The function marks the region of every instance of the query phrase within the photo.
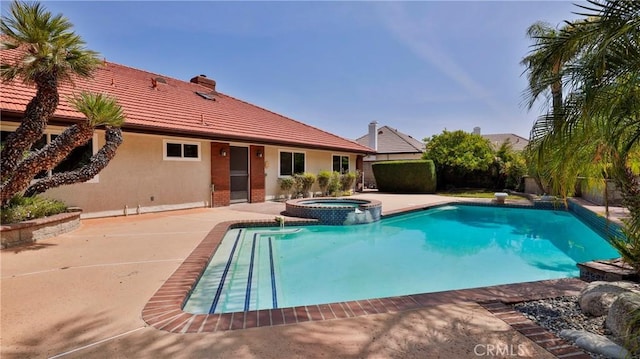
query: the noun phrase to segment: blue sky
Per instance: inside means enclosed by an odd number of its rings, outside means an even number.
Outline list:
[[[188,81],[193,75],[204,74],[216,80],[219,91],[344,137],[354,139],[366,134],[368,123],[374,120],[421,139],[440,132],[444,129],[472,131],[474,126],[480,126],[483,133],[514,133],[526,137],[541,108],[536,106],[529,113],[522,104],[522,93],[527,84],[520,61],[528,51],[527,27],[536,21],[544,21],[556,26],[563,21],[578,18],[572,12],[580,10],[570,2],[550,1],[526,2],[519,1],[387,2],[161,2],[71,2],[45,1],[45,6],[54,13],[63,13],[75,26],[75,31],[84,38],[88,47],[101,53],[107,60]],[[3,1],[3,14],[8,4]]]

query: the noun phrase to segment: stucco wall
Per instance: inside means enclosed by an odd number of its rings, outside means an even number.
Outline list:
[[[166,136],[141,134],[125,132],[123,143],[118,149],[115,157],[97,177],[89,182],[55,188],[45,192],[45,196],[62,200],[70,206],[79,207],[83,210],[83,217],[93,217],[119,215],[125,214],[125,205],[129,215],[136,214],[139,205],[141,213],[164,210],[208,206],[211,202],[211,141]],[[350,156],[350,171],[356,171],[356,155],[334,151],[304,150],[297,148],[280,148],[276,146],[264,146],[265,200],[274,199],[281,193],[278,182],[280,150],[305,153],[306,171],[316,174],[322,170],[332,170],[332,155]],[[164,160],[164,141],[200,143],[200,161]],[[94,152],[104,144],[104,131],[96,131]],[[258,166],[251,166],[251,176],[259,176],[262,171]],[[51,126],[46,131],[53,133],[60,133],[65,129]],[[245,143],[228,143],[223,141],[226,146],[250,146]],[[255,144],[249,156],[258,156],[254,152],[263,147]],[[220,161],[227,158],[214,153],[213,161]],[[12,131],[16,128],[2,124],[2,129]],[[319,191],[318,184],[314,184],[312,191]],[[259,201],[257,197],[259,193],[254,195],[254,201]]]
[[[281,195],[281,191],[278,184],[279,172],[279,161],[280,151],[302,152],[305,153],[305,160],[306,166],[305,171],[316,175],[323,170],[332,170],[332,155],[349,156],[350,171],[355,173],[356,167],[356,155],[342,152],[313,150],[304,150],[293,148],[281,148],[268,145],[265,149],[265,171],[266,175],[265,180],[266,199],[274,199]],[[319,188],[316,181],[312,187],[312,191],[317,192]]]
[[[163,160],[163,139],[180,140],[176,138],[140,134],[124,133],[124,141],[118,149],[115,157],[99,175],[97,183],[83,183],[51,189],[45,193],[46,196],[63,200],[69,205],[83,208],[83,216],[89,217],[99,215],[115,215],[124,213],[124,207],[128,206],[130,214],[136,213],[137,206],[140,205],[142,212],[169,209],[202,206],[210,202],[210,147],[208,142],[200,142],[201,161],[175,161]],[[101,147],[104,143],[103,132],[98,132],[98,142]],[[199,142],[192,139],[183,139],[189,142]]]

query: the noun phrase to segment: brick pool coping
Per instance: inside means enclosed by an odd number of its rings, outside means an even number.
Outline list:
[[[148,325],[160,330],[175,333],[201,333],[295,324],[306,322],[350,318],[372,314],[393,313],[452,303],[475,302],[500,319],[557,357],[578,359],[589,357],[586,353],[552,334],[513,310],[508,304],[526,301],[562,296],[577,295],[586,283],[576,278],[569,278],[512,284],[457,290],[323,304],[218,314],[196,314],[184,312],[182,308],[226,233],[230,229],[241,227],[273,226],[276,222],[265,220],[229,221],[217,224],[150,299],[142,310],[142,318]],[[391,217],[403,213],[417,211],[453,203],[488,205],[488,202],[444,201],[428,206],[417,206],[386,214],[384,217]],[[303,219],[287,219],[286,226],[319,224],[316,220]],[[505,206],[532,207],[518,204],[512,205]]]

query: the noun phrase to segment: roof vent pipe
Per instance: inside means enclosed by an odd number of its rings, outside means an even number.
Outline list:
[[[377,151],[378,144],[378,140],[377,121],[372,121],[369,125],[369,147],[376,151]]]

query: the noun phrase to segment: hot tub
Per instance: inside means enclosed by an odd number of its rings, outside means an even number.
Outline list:
[[[371,223],[380,220],[381,212],[381,202],[374,200],[355,199],[349,198],[305,198],[286,201],[286,211],[287,215],[296,217],[317,219],[321,224],[334,225],[345,225]]]

